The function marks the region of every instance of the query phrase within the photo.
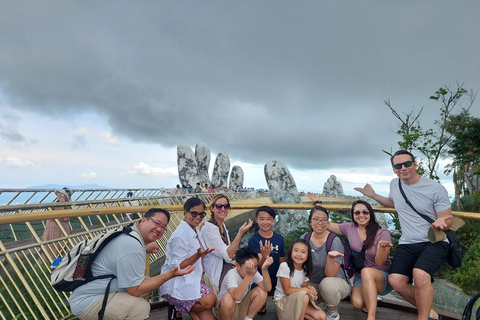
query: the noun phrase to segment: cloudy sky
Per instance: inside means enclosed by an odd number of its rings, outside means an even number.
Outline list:
[[[181,143],[194,147],[198,141],[210,146],[213,162],[219,152],[228,153],[232,165],[239,165],[245,170],[245,186],[266,187],[262,169],[268,160],[280,160],[291,170],[299,189],[321,190],[326,179],[333,173],[342,182],[346,193],[354,194],[353,187],[369,182],[380,192],[386,192],[393,174],[383,150],[396,150],[398,138],[394,133],[399,124],[384,103],[387,98],[401,115],[424,107],[421,123],[428,128],[438,116],[439,104],[428,99],[440,86],[464,83],[467,89],[480,90],[480,2],[476,1],[228,1],[0,1],[0,187],[24,187],[50,183],[70,185],[95,184],[111,187],[168,187],[177,185],[176,146]],[[442,181],[452,194],[451,176]],[[480,117],[478,101],[470,111]]]

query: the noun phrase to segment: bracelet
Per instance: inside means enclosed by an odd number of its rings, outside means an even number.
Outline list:
[[[314,205],[318,204],[322,204],[322,201],[320,200],[316,200],[315,202],[314,200]]]

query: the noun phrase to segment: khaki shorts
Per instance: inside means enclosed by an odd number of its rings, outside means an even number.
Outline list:
[[[143,320],[148,318],[150,313],[150,303],[141,297],[136,297],[131,295],[127,292],[111,292],[109,295],[104,315],[104,320]],[[81,320],[98,320],[98,313],[101,309],[104,298],[102,295],[89,309],[77,316]]]
[[[252,294],[253,290],[252,288],[245,296],[241,301],[240,303],[236,303],[234,314],[233,313],[232,319],[238,319],[243,320],[245,317],[247,313],[252,300]],[[216,302],[214,313],[217,319],[221,319],[220,314],[220,301],[222,300],[220,300]],[[228,294],[230,293],[225,293]]]
[[[317,292],[318,298],[317,302],[325,302],[326,306],[331,307],[337,306],[341,300],[345,298],[351,293],[351,288],[348,282],[342,278],[336,277],[326,277],[319,283],[308,283],[315,288]]]

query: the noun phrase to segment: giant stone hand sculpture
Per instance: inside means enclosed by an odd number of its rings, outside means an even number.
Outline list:
[[[264,168],[265,177],[272,199],[276,203],[299,203],[302,202],[298,193],[295,181],[289,170],[285,165],[278,161],[272,160],[267,163]],[[299,210],[293,210],[282,209],[277,210],[278,216],[278,223],[274,224],[274,229],[285,235],[301,226],[308,226],[308,216],[307,211]]]
[[[211,153],[209,147],[205,144],[201,142],[196,144],[195,153],[192,150],[188,145],[180,144],[177,147],[177,160],[180,184],[187,185],[189,184],[193,186],[197,183],[213,185],[217,188],[222,187],[227,187],[228,176],[230,169],[230,161],[228,155],[223,153],[219,153],[216,159],[212,175],[211,182],[208,175],[208,170],[211,158],[210,157]],[[238,166],[234,166],[230,175],[229,188],[233,190],[237,190],[243,187],[244,177],[243,170]]]

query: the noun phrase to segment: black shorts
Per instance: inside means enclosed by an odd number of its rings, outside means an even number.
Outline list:
[[[411,282],[413,278],[413,269],[415,268],[420,269],[430,274],[432,283],[434,280],[434,275],[441,265],[446,259],[449,250],[449,246],[447,242],[442,241],[434,243],[425,242],[414,244],[402,244],[398,246],[391,266],[390,273],[402,274],[409,277]]]

